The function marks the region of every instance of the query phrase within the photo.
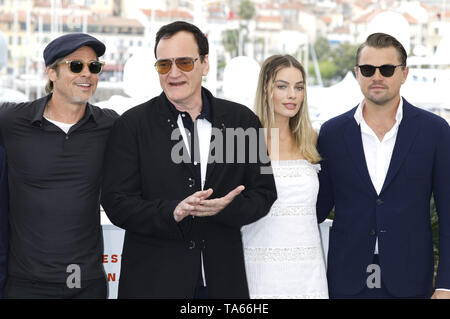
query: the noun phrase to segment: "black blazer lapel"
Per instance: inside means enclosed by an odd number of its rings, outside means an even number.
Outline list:
[[[404,161],[416,137],[419,130],[420,124],[416,117],[417,113],[412,105],[411,105],[405,100],[403,100],[403,117],[399,127],[395,144],[389,167],[381,192],[382,193],[389,185],[393,180]]]
[[[357,123],[353,117],[354,112],[353,111],[351,117],[348,118],[349,122],[345,130],[344,135],[344,139],[346,142],[347,148],[354,165],[359,173],[364,183],[369,187],[369,191],[376,194],[376,191],[371,181],[366,162],[363,147],[360,127]]]
[[[160,120],[162,124],[165,129],[168,142],[171,144],[172,150],[178,143],[183,142],[183,147],[187,147],[185,146],[182,135],[178,140],[172,140],[172,134],[174,130],[178,128],[177,120],[169,109],[169,105],[166,97],[163,92],[158,98],[159,100],[157,104],[159,116],[160,116]],[[192,176],[195,176],[195,172],[193,166],[191,162],[187,162],[184,160],[181,162],[189,169]],[[187,149],[183,149],[184,154],[188,154]]]

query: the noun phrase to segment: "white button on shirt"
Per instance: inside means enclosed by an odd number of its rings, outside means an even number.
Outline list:
[[[380,194],[388,171],[391,159],[397,136],[399,126],[403,117],[403,99],[400,99],[400,101],[395,118],[396,120],[392,128],[386,133],[381,141],[380,141],[375,133],[369,125],[365,122],[363,115],[363,109],[365,105],[364,99],[359,105],[354,115],[355,120],[361,129],[361,135],[365,158],[369,174],[373,185],[377,193]],[[375,249],[375,254],[378,254],[378,237],[377,239]]]

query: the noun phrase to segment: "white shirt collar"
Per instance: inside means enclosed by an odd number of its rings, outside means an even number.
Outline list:
[[[361,122],[365,122],[363,116],[363,109],[365,105],[365,101],[363,98],[363,100],[358,106],[358,107],[355,112],[354,117],[358,125],[361,125]],[[403,117],[403,98],[400,98],[400,101],[397,109],[396,116],[396,125],[399,125]]]

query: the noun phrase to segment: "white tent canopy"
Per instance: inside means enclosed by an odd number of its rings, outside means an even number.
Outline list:
[[[450,73],[446,70],[418,69],[410,69],[407,81],[405,83],[401,89],[401,95],[405,97],[409,102],[415,105],[426,109],[440,107],[446,102],[450,100],[450,93],[449,89],[450,77]]]
[[[26,95],[19,91],[7,88],[0,88],[0,102],[13,102],[17,103],[27,101]]]
[[[362,101],[364,97],[361,92],[358,83],[352,73],[348,72],[344,79],[340,82],[328,88],[320,87],[308,87],[308,104],[312,121],[322,123],[327,120],[348,111]],[[446,101],[450,101],[450,92],[448,88],[449,79],[442,79],[435,82],[425,82],[413,79],[417,71],[421,72],[418,74],[423,74],[423,71],[429,71],[434,74],[438,71],[446,71],[444,70],[417,70],[411,69],[406,81],[401,88],[400,94],[408,100],[412,104],[425,109],[444,107]]]
[[[308,104],[310,111],[311,119],[314,121],[325,121],[333,117],[341,114],[349,110],[362,101],[363,97],[357,82],[351,71],[350,70],[342,81],[332,86],[326,88],[324,87],[310,87],[307,89],[308,99]]]
[[[223,90],[224,98],[245,105],[252,110],[256,93],[260,68],[258,62],[251,58],[246,56],[239,56],[230,60],[225,67],[223,77]]]
[[[123,87],[125,92],[129,97],[118,95],[111,96],[109,100],[98,102],[96,105],[103,108],[109,108],[114,110],[120,115],[129,109],[159,95],[162,91],[159,82],[158,75],[154,66],[155,60],[153,52],[149,49],[143,48],[136,51],[127,61],[124,66],[123,83]]]

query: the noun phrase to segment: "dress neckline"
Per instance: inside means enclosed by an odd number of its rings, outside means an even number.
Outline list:
[[[273,164],[282,165],[296,164],[305,162],[311,164],[308,160],[304,159],[297,159],[293,160],[277,160],[275,161],[271,160],[272,165]]]
[[[298,159],[294,160],[289,160],[271,161],[271,164],[273,168],[283,168],[304,167],[311,167],[315,169],[317,173],[318,172],[322,169],[321,168],[320,164],[313,164],[308,161],[309,160],[303,159]]]

